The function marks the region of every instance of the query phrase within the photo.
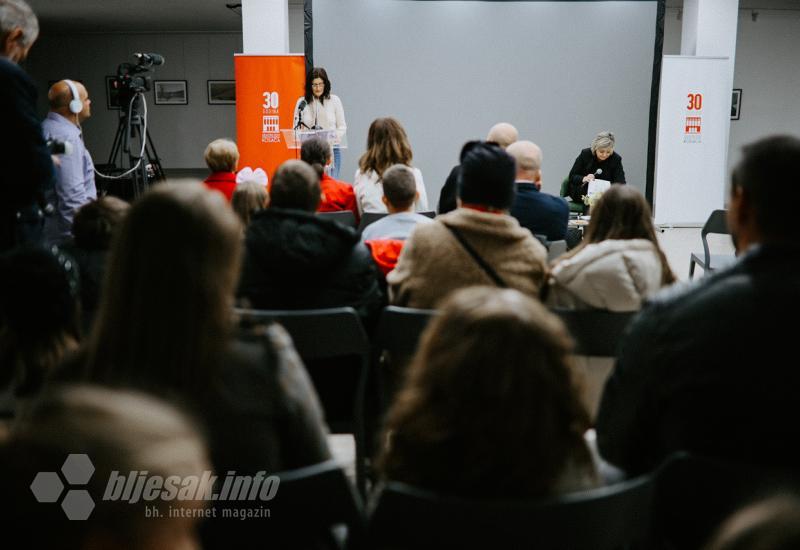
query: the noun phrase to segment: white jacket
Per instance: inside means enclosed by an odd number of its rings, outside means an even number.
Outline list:
[[[614,311],[635,311],[641,308],[643,301],[661,288],[662,268],[656,248],[650,241],[643,239],[607,240],[586,246],[573,257],[558,262],[552,269],[548,278],[549,290],[546,301],[548,306],[575,309],[604,309]]]
[[[353,186],[357,201],[359,214],[366,212],[387,212],[387,207],[382,203],[383,191],[382,182],[373,170],[363,174],[359,168],[355,173]],[[412,168],[419,197],[414,206],[414,210],[418,212],[428,211],[428,200],[423,178],[420,169]]]

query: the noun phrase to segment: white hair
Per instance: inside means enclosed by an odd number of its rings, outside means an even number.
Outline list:
[[[23,0],[0,0],[0,37],[5,37],[16,29],[22,29],[22,44],[26,47],[30,46],[37,39],[39,32],[39,27],[38,20],[35,14],[28,4]]]
[[[593,140],[591,144],[591,150],[593,154],[599,149],[614,149],[615,142],[615,138],[613,133],[609,131],[604,131],[597,134],[597,135]]]

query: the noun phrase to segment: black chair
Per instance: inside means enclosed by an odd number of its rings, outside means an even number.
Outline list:
[[[565,324],[576,344],[575,354],[588,356],[611,357],[616,357],[618,345],[626,329],[637,312],[615,312],[604,310],[572,310],[556,308],[551,311],[558,315]]]
[[[610,486],[565,495],[540,501],[500,501],[470,500],[444,496],[400,483],[389,482],[378,494],[368,518],[367,537],[370,548],[511,548],[612,550],[647,540],[651,522],[652,477],[648,475]]]
[[[229,510],[229,502],[215,501],[216,517],[228,518],[229,529],[214,529],[213,521],[205,533],[205,542],[213,547],[244,548],[263,547],[263,541],[269,541],[268,547],[293,548],[334,548],[343,546],[341,538],[346,538],[347,548],[358,548],[362,544],[365,528],[363,502],[352,486],[341,466],[334,459],[322,463],[278,473],[268,472],[266,480],[262,483],[260,491],[270,492],[263,487],[274,487],[274,497],[270,500],[234,501],[234,515]],[[269,509],[268,518],[257,515],[243,522],[241,516],[250,513],[263,513],[263,509]],[[272,483],[271,477],[277,477],[277,484]],[[341,526],[346,527],[346,533],[341,533]],[[262,541],[262,546],[255,546],[258,540]]]
[[[724,255],[711,254],[707,239],[707,234],[730,234],[727,222],[727,210],[714,210],[705,223],[701,231],[701,238],[703,246],[703,252],[702,256],[698,253],[691,253],[690,260],[689,279],[693,278],[696,264],[700,266],[706,274],[725,267],[736,261],[736,256],[728,254]]]
[[[753,502],[776,494],[797,493],[800,488],[800,472],[764,468],[694,455],[684,452],[674,454],[665,461],[655,474],[653,514],[654,521],[653,536],[664,548],[694,549],[703,547],[724,520],[737,510]]]
[[[306,364],[325,412],[329,424],[333,433],[354,433],[356,447],[356,471],[360,491],[364,494],[366,490],[365,479],[364,404],[370,361],[370,343],[357,313],[351,306],[337,308],[309,310],[237,310],[244,323],[277,321],[288,331],[300,356]],[[330,364],[328,360],[341,360]]]
[[[319,212],[315,215],[325,218],[330,219],[336,222],[349,227],[355,228],[357,227],[355,215],[352,211],[348,210],[343,211],[327,212]]]

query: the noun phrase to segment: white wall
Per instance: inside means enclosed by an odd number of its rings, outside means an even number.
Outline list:
[[[204,168],[203,152],[207,144],[216,137],[236,137],[235,105],[207,105],[207,80],[234,80],[233,55],[242,51],[242,33],[84,34],[52,34],[43,29],[41,37],[32,50],[25,68],[38,84],[40,113],[44,116],[47,110],[46,95],[48,82],[68,78],[80,80],[85,83],[92,99],[92,117],[84,123],[84,139],[96,163],[106,163],[110,152],[118,123],[118,111],[106,109],[105,76],[115,74],[118,64],[133,61],[133,52],[155,52],[165,56],[166,63],[152,72],[153,80],[188,80],[188,105],[154,105],[152,91],[146,94],[149,116],[149,131],[165,169],[186,168]],[[292,52],[303,52],[303,14],[300,6],[290,6],[290,48]]]
[[[800,136],[800,105],[797,100],[800,87],[800,58],[798,47],[800,40],[800,8],[796,11],[780,10],[760,10],[756,21],[752,21],[751,10],[739,10],[734,87],[742,89],[740,120],[731,120],[728,162],[729,171],[738,160],[742,146],[764,136],[777,133],[789,133]],[[680,54],[681,22],[677,20],[678,10],[670,9],[666,13],[664,54]]]

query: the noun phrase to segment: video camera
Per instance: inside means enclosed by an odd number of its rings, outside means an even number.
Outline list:
[[[138,59],[137,63],[123,63],[118,66],[117,74],[111,85],[120,92],[120,99],[129,98],[138,93],[149,91],[152,86],[152,77],[147,74],[155,66],[159,66],[163,65],[165,61],[163,56],[153,53],[133,53],[134,57]]]

